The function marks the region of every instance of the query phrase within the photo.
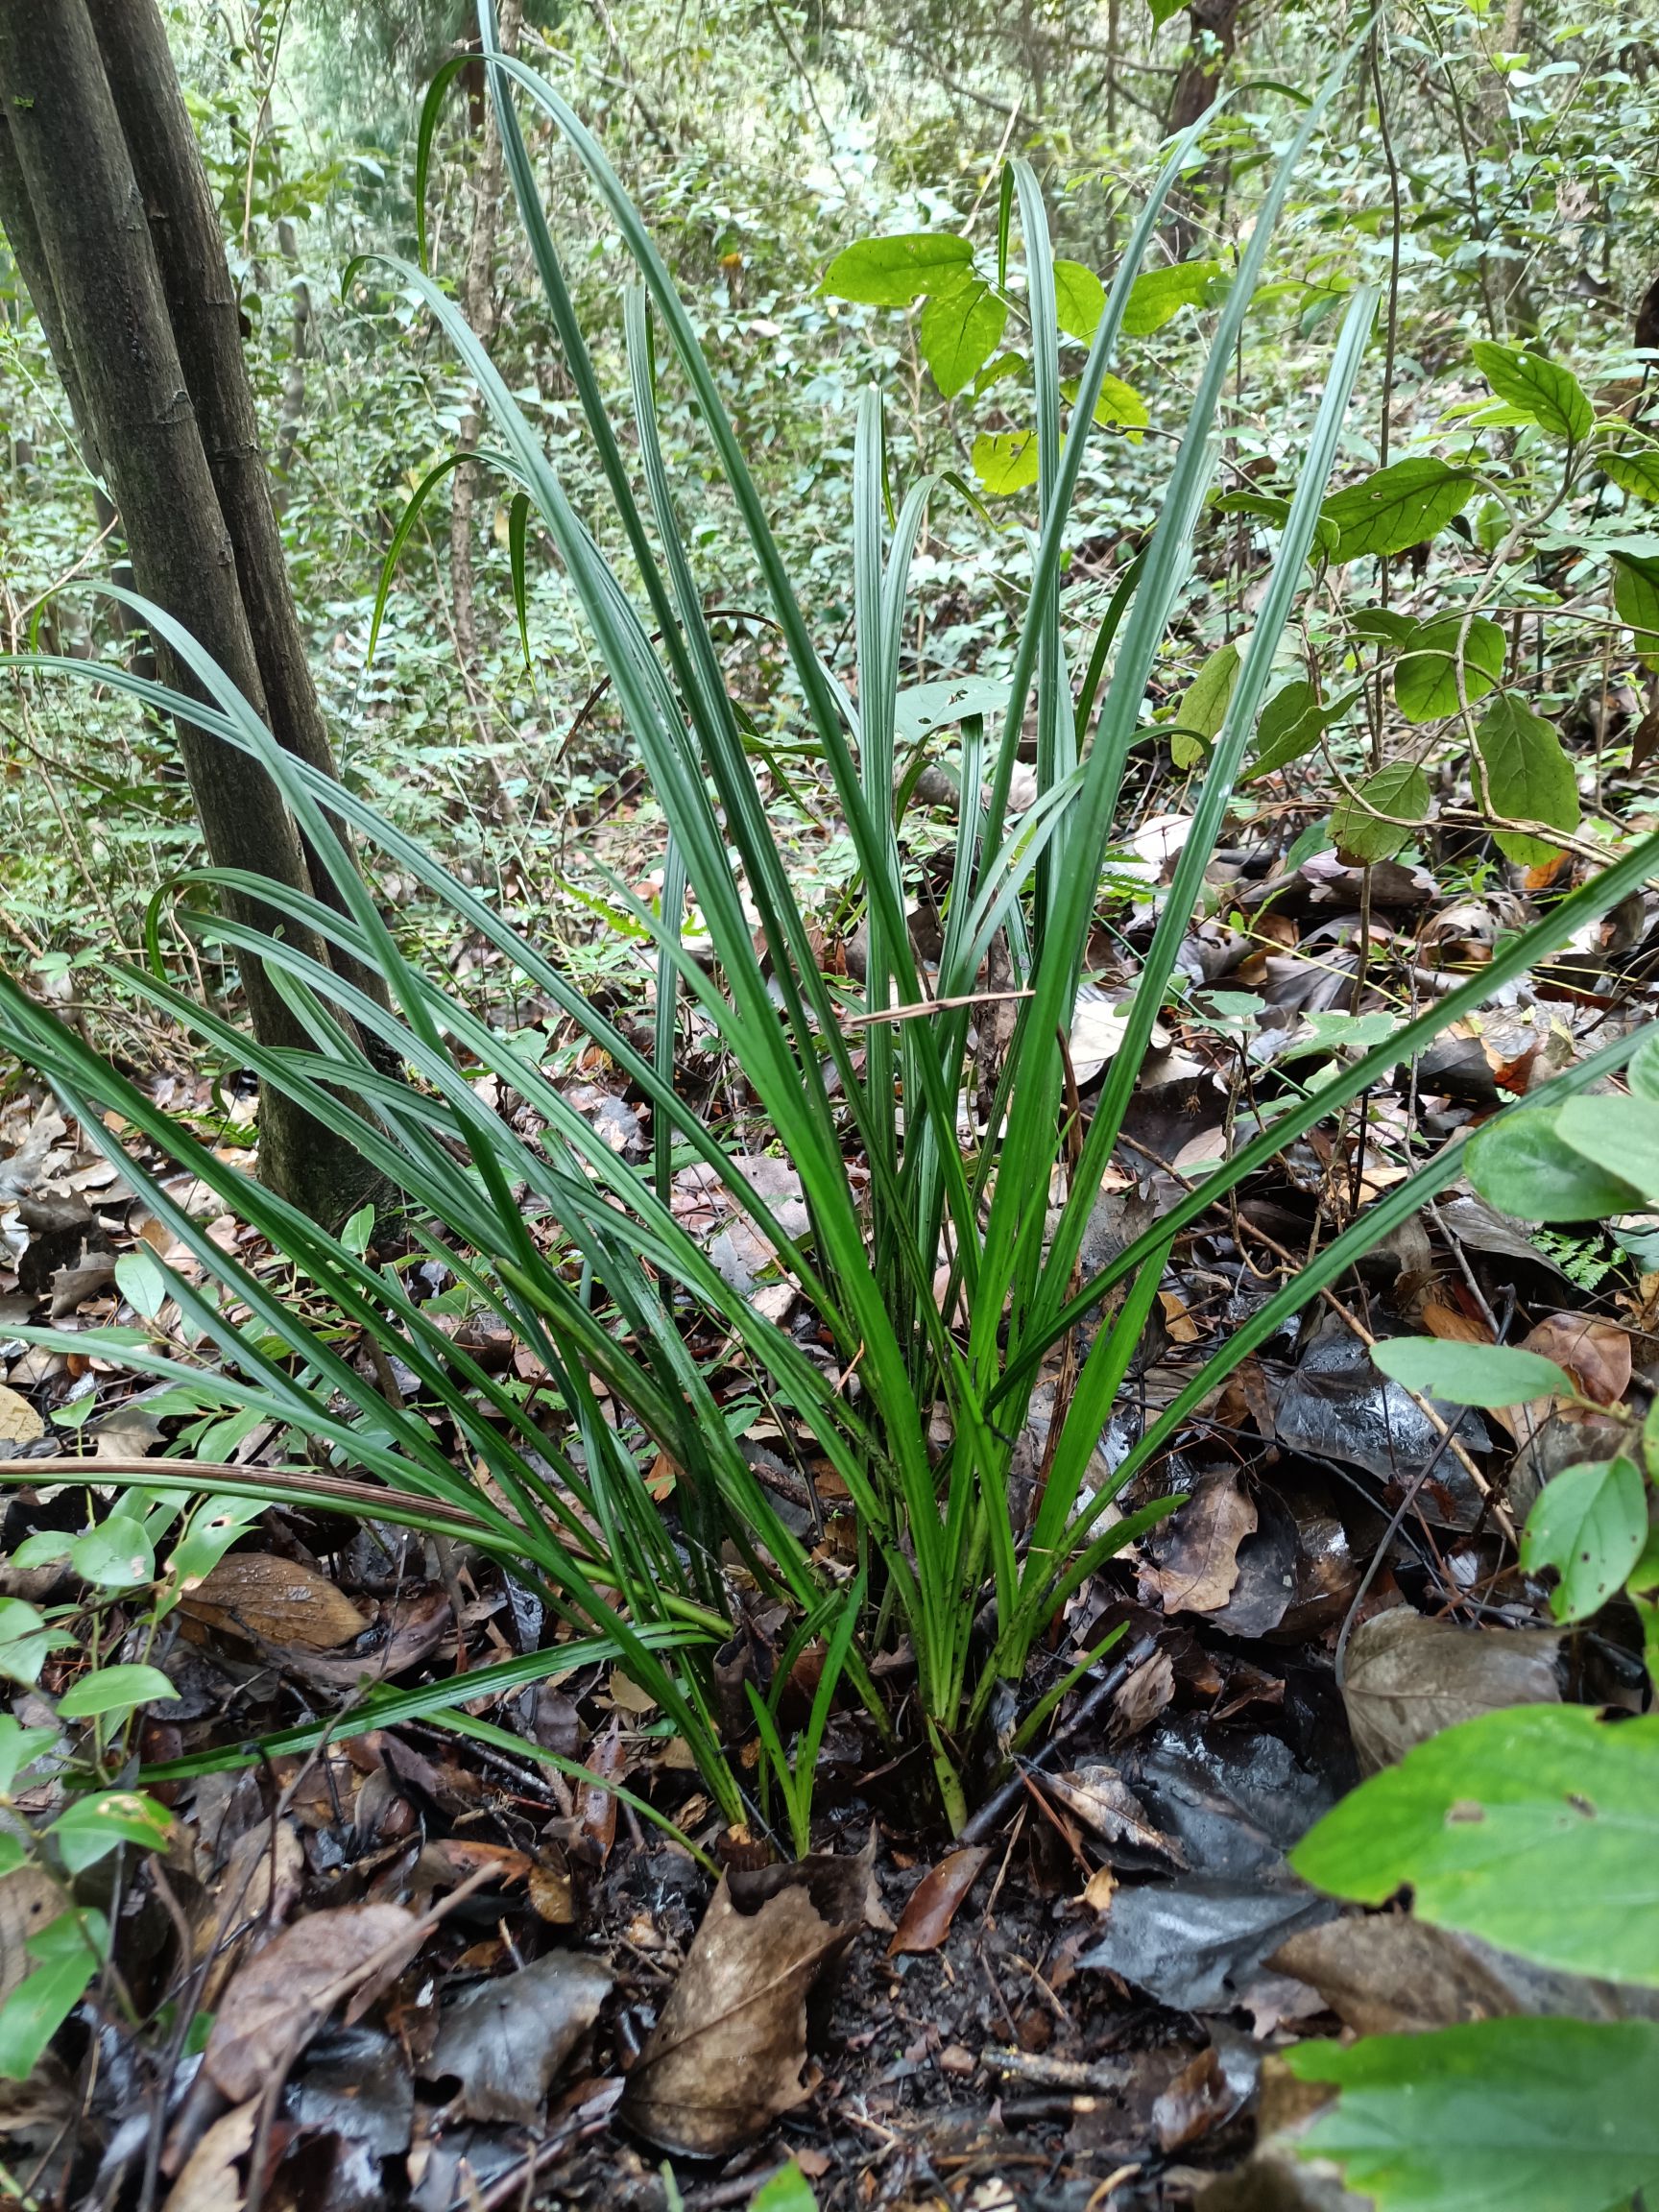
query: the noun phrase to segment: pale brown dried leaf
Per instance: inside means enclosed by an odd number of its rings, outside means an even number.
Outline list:
[[[378,1903],[313,1913],[282,1933],[243,1965],[230,1982],[211,2031],[204,2056],[204,2069],[224,2096],[238,2104],[261,2093],[285,2069],[322,2023],[331,2006],[385,1957],[411,1956],[426,1930],[399,1906]]]
[[[316,1652],[332,1651],[361,1636],[369,1625],[367,1619],[328,1577],[296,1561],[258,1552],[230,1553],[180,1600],[181,1614],[202,1626],[261,1645]]]
[[[1367,1773],[1398,1761],[1415,1743],[1459,1722],[1493,1709],[1561,1698],[1555,1665],[1560,1639],[1551,1632],[1475,1630],[1427,1619],[1407,1607],[1397,1607],[1362,1623],[1349,1644],[1342,1692],[1360,1768]]]
[[[238,2212],[246,2200],[244,2187],[234,2172],[235,2164],[251,2151],[257,2125],[260,2102],[256,2096],[220,2118],[209,2127],[186,2161],[165,2201],[164,2212]]]
[[[1161,1600],[1165,1613],[1219,1611],[1226,1605],[1238,1577],[1238,1551],[1239,1544],[1258,1527],[1257,1509],[1231,1469],[1204,1475],[1188,1501],[1171,1519],[1166,1535],[1147,1549],[1155,1553],[1154,1563],[1141,1567],[1140,1575],[1143,1596]]]
[[[753,1913],[740,1912],[724,1879],[712,1900],[673,1990],[629,2080],[620,2108],[632,2128],[661,2149],[689,2155],[715,2155],[752,2139],[810,2093],[802,2077],[806,2056],[806,1998],[815,1982],[851,1940],[858,1921],[826,1918],[803,1881],[776,1887]],[[854,1861],[848,1863],[857,1879],[849,1889],[862,1892],[862,1875]]]

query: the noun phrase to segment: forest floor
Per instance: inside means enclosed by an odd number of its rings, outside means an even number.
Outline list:
[[[1540,1480],[1597,1447],[1578,1413],[1553,1405],[1435,1422],[1369,1364],[1369,1342],[1401,1330],[1547,1349],[1599,1403],[1643,1410],[1659,1377],[1659,1237],[1527,1232],[1458,1185],[1237,1374],[1135,1497],[1184,1492],[1184,1508],[1077,1595],[1046,1664],[1126,1635],[1058,1709],[1049,1742],[1020,1767],[974,1777],[991,1815],[954,1844],[930,1817],[921,1752],[836,1710],[820,1759],[812,1860],[791,1867],[759,1832],[726,1829],[657,1710],[618,1668],[589,1665],[436,1714],[421,1689],[539,1649],[541,1605],[492,1561],[349,1512],[272,1504],[145,1647],[179,1694],[143,1722],[139,1776],[177,1816],[160,1876],[110,1893],[123,1987],[96,1989],[30,2082],[0,2084],[0,2160],[29,2203],[492,2212],[503,2206],[712,2207],[895,2206],[993,2212],[1334,2204],[1333,2179],[1251,2147],[1295,2118],[1280,2051],[1306,2034],[1445,2024],[1546,2002],[1513,1960],[1394,1914],[1351,1914],[1295,1878],[1286,1854],[1358,1775],[1436,1728],[1498,1704],[1559,1696],[1639,1711],[1647,1682],[1634,1613],[1564,1634],[1513,1540]],[[1524,885],[1444,859],[1377,865],[1368,883],[1326,851],[1288,865],[1272,840],[1227,855],[1234,896],[1188,947],[1197,995],[1138,1098],[1103,1197],[1102,1235],[1127,1241],[1220,1152],[1261,1070],[1318,1064],[1484,950],[1522,908]],[[1183,1239],[1102,1455],[1109,1465],[1202,1357],[1418,1152],[1656,1010],[1659,893],[1649,891],[1345,1121],[1317,1131]],[[182,1418],[115,1358],[8,1341],[7,1322],[81,1329],[133,1317],[116,1268],[134,1250],[194,1267],[110,1162],[24,1081],[0,1105],[0,1436],[19,1458],[81,1449],[108,1466],[167,1451],[257,1468],[283,1440],[254,1422],[228,1440]],[[1101,948],[1071,1047],[1085,1093],[1110,1051],[1112,970],[1143,932],[1166,849],[1151,830],[1147,879]],[[677,1178],[675,1209],[790,1327],[814,1323],[721,1215],[694,1169]],[[143,1605],[78,1592],[63,1567],[4,1568],[7,1598],[88,1603],[105,1650],[143,1626]],[[242,1157],[249,1104],[184,1074],[149,1071],[156,1097]],[[576,1065],[564,1087],[625,1156],[645,1157],[642,1113],[603,1065]],[[12,1487],[0,1549],[86,1521],[86,1484]],[[834,1534],[846,1498],[768,1459],[763,1425],[749,1447],[786,1502]],[[11,1702],[28,1725],[77,1677],[91,1625]],[[484,1330],[470,1347],[498,1372],[536,1382],[525,1348]],[[1555,1981],[1548,2003],[1611,2017],[1629,1994]],[[275,1283],[282,1268],[228,1214],[209,1233]],[[241,2038],[204,2062],[202,2022],[230,2009]],[[14,1875],[0,1976],[22,1978]],[[751,1610],[743,1633],[776,1652],[781,1622]],[[631,1798],[668,1817],[705,1862],[639,1816]]]

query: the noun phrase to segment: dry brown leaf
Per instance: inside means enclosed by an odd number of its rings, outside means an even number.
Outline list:
[[[299,1898],[304,1876],[304,1854],[296,1829],[288,1820],[248,1831],[234,1841],[216,1887],[201,1900],[192,1915],[193,1951],[197,1962],[212,1960],[197,2003],[203,2011],[213,2011],[244,1940],[266,1928],[280,1926]]]
[[[1498,1976],[1457,1936],[1399,1914],[1343,1917],[1293,1934],[1267,1961],[1273,1968],[1308,1984],[1347,2027],[1362,2034],[1413,2032],[1511,2014],[1520,2008]]]
[[[952,1851],[925,1876],[907,1899],[886,1955],[926,1954],[939,1949],[948,1936],[955,1914],[989,1858],[987,1847],[971,1846]]]
[[[180,1599],[180,1612],[200,1625],[265,1646],[317,1652],[334,1650],[363,1635],[370,1623],[327,1576],[298,1562],[262,1552],[237,1552],[228,1555]]]
[[[399,1906],[380,1903],[315,1912],[285,1931],[242,1966],[229,1984],[208,2037],[203,2067],[222,2094],[237,2104],[263,2092],[287,2068],[333,2006],[382,1953],[395,1959],[403,1943],[411,1956],[426,1930]]]
[[[847,1884],[850,1918],[810,1872],[812,1863],[775,1870],[778,1882],[754,1912],[739,1911],[729,1878],[717,1888],[680,1975],[624,2091],[619,2108],[632,2128],[661,2149],[689,2155],[716,2155],[754,2138],[810,2093],[802,2077],[806,2056],[806,1995],[851,1942],[859,1924],[864,1875],[856,1860],[833,1863],[857,1877]],[[813,1888],[834,1917],[814,1903]]]
[[[1453,1725],[1497,1708],[1561,1699],[1555,1666],[1560,1638],[1551,1632],[1477,1630],[1427,1619],[1407,1607],[1397,1607],[1362,1623],[1350,1641],[1342,1690],[1352,1735],[1362,1772],[1371,1772],[1400,1760],[1412,1745]]]
[[[256,2128],[261,2100],[256,2096],[213,2123],[196,2145],[165,2200],[163,2212],[238,2212],[245,2201],[245,2188],[233,2171],[236,2162],[250,2152]]]
[[[1203,1475],[1192,1494],[1168,1524],[1168,1533],[1148,1548],[1157,1561],[1139,1570],[1143,1598],[1156,1597],[1168,1616],[1182,1611],[1215,1613],[1225,1606],[1238,1578],[1238,1549],[1243,1539],[1257,1530],[1257,1510],[1231,1469]]]
[[[1177,1866],[1186,1867],[1190,1863],[1180,1844],[1158,1829],[1145,1808],[1113,1767],[1091,1763],[1071,1771],[1044,1778],[1042,1785],[1106,1844],[1122,1843],[1158,1854]]]
[[[1584,1396],[1606,1407],[1621,1403],[1629,1388],[1633,1372],[1630,1340],[1623,1328],[1577,1313],[1559,1312],[1545,1317],[1530,1330],[1520,1348],[1553,1360],[1565,1369]]]
[[[63,1888],[38,1866],[30,1862],[0,1879],[0,2002],[4,2002],[35,1967],[27,1954],[24,1945],[63,1911],[69,1901]]]
[[[0,1442],[9,1445],[34,1442],[44,1433],[45,1422],[25,1397],[8,1387],[0,1384]]]
[[[349,1691],[388,1680],[423,1661],[446,1636],[452,1617],[446,1593],[432,1587],[394,1601],[383,1626],[389,1630],[381,1641],[363,1652],[337,1656],[285,1648],[283,1655],[287,1671],[315,1685]]]
[[[1491,1329],[1483,1323],[1431,1298],[1426,1302],[1421,1311],[1421,1320],[1429,1334],[1440,1340],[1489,1344],[1494,1341]]]
[[[613,1843],[616,1824],[616,1800],[613,1792],[592,1784],[583,1784],[577,1793],[576,1808],[579,1830],[577,1848],[589,1859],[604,1865]],[[627,1758],[619,1722],[614,1721],[606,1734],[591,1744],[585,1764],[591,1772],[607,1781],[619,1779],[626,1769]]]

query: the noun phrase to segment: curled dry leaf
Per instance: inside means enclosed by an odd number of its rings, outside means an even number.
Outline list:
[[[188,2158],[164,2202],[164,2212],[238,2212],[245,2201],[245,2190],[235,2172],[236,2162],[250,2152],[256,2128],[261,2100],[255,2097],[222,2117],[207,2128]]]
[[[929,1953],[940,1948],[949,1934],[953,1918],[991,1855],[987,1847],[970,1846],[953,1851],[927,1872],[909,1896],[888,1948],[888,1956]]]
[[[614,1842],[617,1800],[613,1792],[593,1783],[585,1783],[577,1793],[578,1838],[574,1848],[581,1857],[603,1866]],[[626,1769],[627,1755],[619,1721],[614,1721],[605,1734],[591,1743],[585,1764],[589,1771],[607,1781],[619,1780]]]
[[[1174,1516],[1163,1540],[1147,1545],[1156,1562],[1140,1570],[1142,1594],[1160,1599],[1166,1613],[1218,1611],[1226,1605],[1238,1577],[1238,1546],[1258,1527],[1257,1510],[1231,1469],[1204,1475],[1188,1501]]]
[[[1128,1844],[1137,1853],[1151,1853],[1182,1868],[1190,1863],[1180,1843],[1164,1833],[1115,1767],[1092,1763],[1071,1771],[1045,1778],[1042,1786],[1079,1819],[1106,1845]]]
[[[1551,1359],[1564,1368],[1584,1396],[1605,1407],[1620,1404],[1629,1388],[1633,1372],[1630,1339],[1623,1329],[1580,1313],[1560,1312],[1544,1317],[1527,1335],[1521,1348]]]
[[[238,2104],[263,2092],[310,2038],[333,2005],[375,1966],[405,1963],[425,1934],[425,1928],[399,1906],[378,1903],[313,1913],[285,1931],[243,1965],[231,1981],[213,2024],[204,2056],[204,2069],[223,2095]]]
[[[349,1691],[389,1679],[421,1663],[436,1647],[449,1629],[451,1615],[447,1595],[436,1587],[420,1591],[408,1599],[397,1599],[387,1612],[384,1640],[360,1653],[336,1656],[288,1650],[283,1654],[288,1671],[318,1686]]]
[[[747,1886],[730,1876],[717,1888],[673,1990],[630,2079],[619,2108],[633,2129],[661,2149],[688,2155],[716,2155],[753,2138],[810,2092],[801,2079],[806,2056],[807,1995],[851,1944],[860,1923],[865,1874],[857,1861],[848,1859],[772,1868]],[[738,1894],[744,1887],[762,1900],[748,1911],[739,1909]]]
[[[269,1554],[249,1551],[229,1554],[180,1599],[180,1612],[198,1625],[257,1645],[317,1652],[331,1651],[356,1640],[370,1625],[366,1617],[326,1576],[298,1562]]]
[[[464,2118],[534,2126],[541,2120],[550,2085],[595,2020],[615,1977],[599,1960],[578,1953],[555,1952],[510,1975],[470,1990],[446,2004],[436,2044],[421,2073],[429,2080],[459,2079],[455,2108]]]
[[[1360,1769],[1368,1773],[1398,1761],[1414,1743],[1494,1708],[1561,1699],[1555,1666],[1560,1638],[1549,1632],[1472,1630],[1427,1619],[1407,1607],[1398,1607],[1361,1623],[1349,1644],[1342,1692]]]

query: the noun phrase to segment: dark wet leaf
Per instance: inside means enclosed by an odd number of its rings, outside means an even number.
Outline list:
[[[437,2042],[421,2072],[429,2080],[459,2079],[456,2109],[467,2118],[536,2126],[541,2120],[553,2080],[593,2024],[615,1978],[600,1960],[581,1953],[555,1952],[506,1977],[469,1990],[445,2004]]]

